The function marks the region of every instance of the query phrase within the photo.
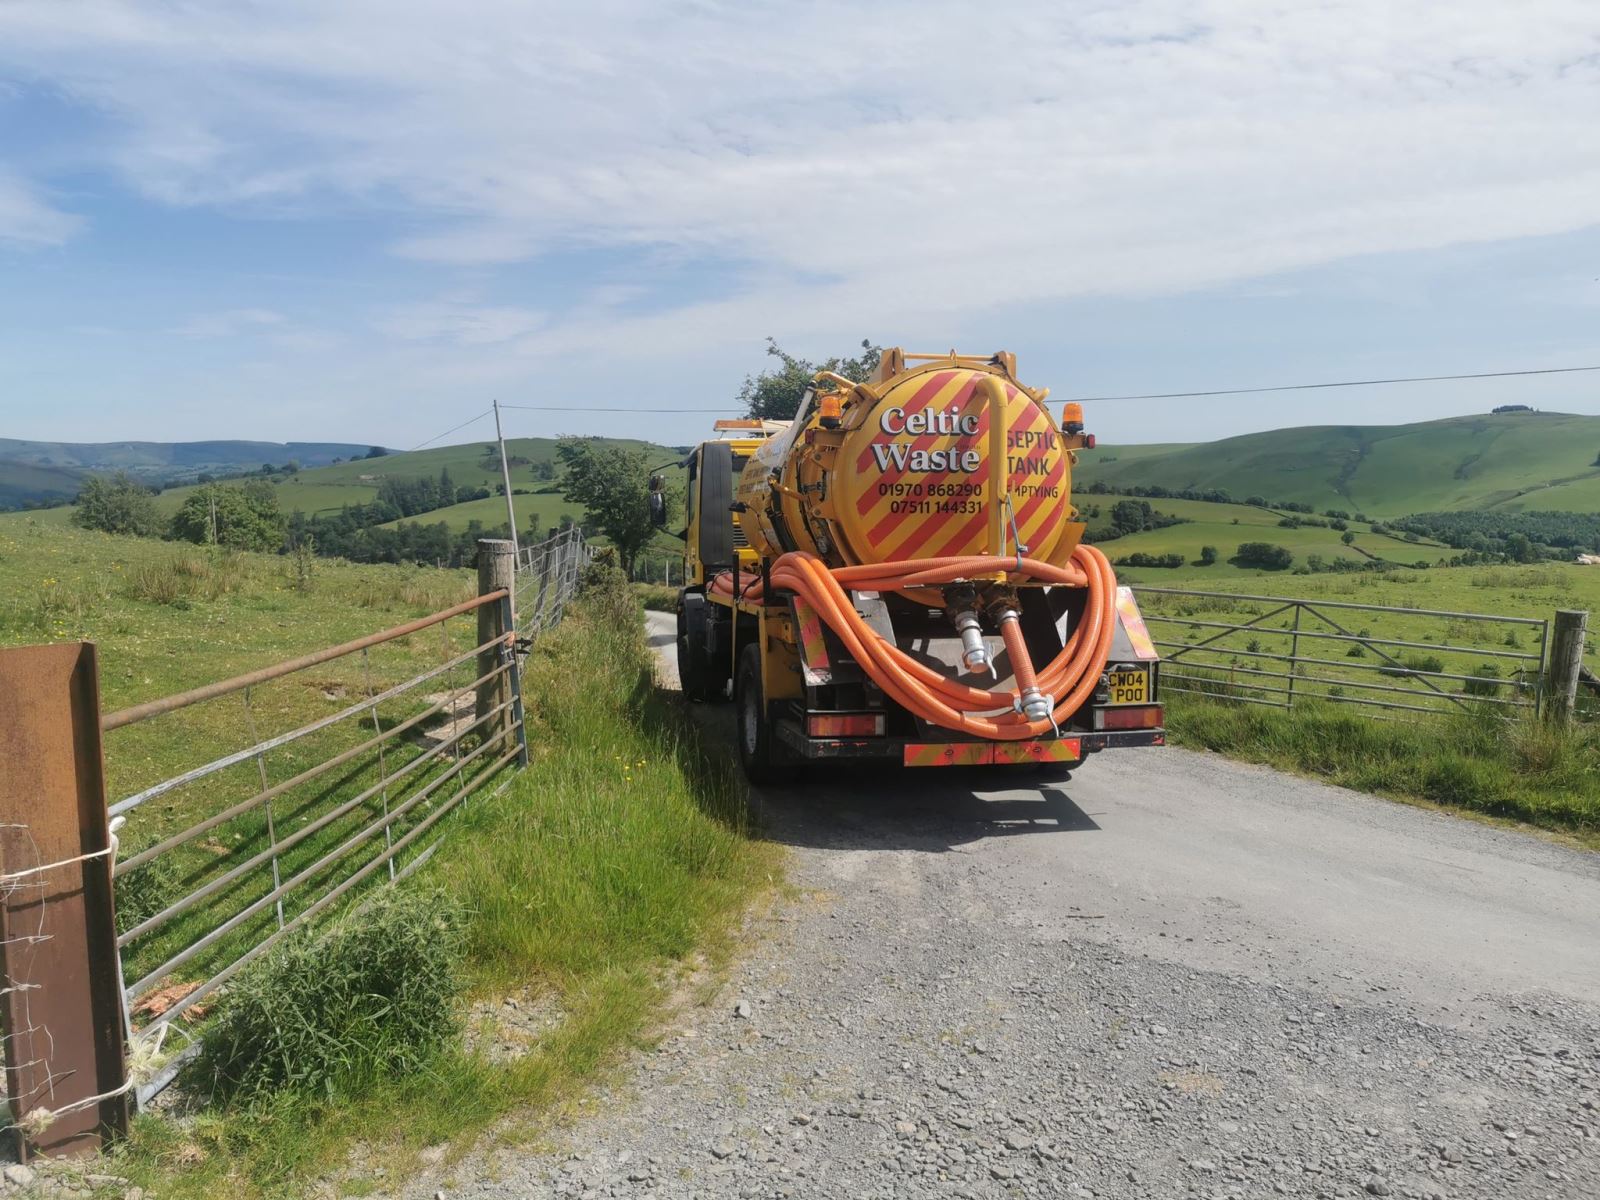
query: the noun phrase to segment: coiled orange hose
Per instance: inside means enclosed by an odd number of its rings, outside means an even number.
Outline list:
[[[930,723],[994,740],[1025,740],[1053,732],[1051,720],[1029,722],[1016,709],[1019,693],[983,691],[953,680],[913,658],[873,630],[856,611],[846,589],[892,591],[941,585],[1003,573],[1015,580],[1087,588],[1086,611],[1058,656],[1035,674],[1038,689],[1059,698],[1052,715],[1056,724],[1067,720],[1088,699],[1106,666],[1114,627],[1115,576],[1105,555],[1093,546],[1078,545],[1067,568],[1027,558],[974,556],[869,564],[829,569],[816,555],[790,552],[775,560],[767,576],[773,588],[793,592],[815,609],[873,681],[896,702]],[[724,596],[733,596],[732,578],[725,573],[714,578],[711,589]],[[764,586],[758,578],[741,589],[741,599],[760,600]],[[1034,665],[1012,648],[1019,678]]]

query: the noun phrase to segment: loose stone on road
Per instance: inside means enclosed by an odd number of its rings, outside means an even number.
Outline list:
[[[1600,865],[1592,854],[1179,749],[1104,753],[1070,779],[946,771],[824,774],[756,797],[767,830],[790,847],[796,897],[777,906],[713,1003],[694,1010],[547,1150],[484,1150],[414,1192],[459,1197],[1262,1197],[1592,1197],[1600,1195]],[[652,613],[652,634],[671,653],[670,623]],[[702,715],[720,732],[727,712],[710,705]]]

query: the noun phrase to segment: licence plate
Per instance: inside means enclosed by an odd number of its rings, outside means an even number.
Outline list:
[[[1113,670],[1109,675],[1109,703],[1114,705],[1125,704],[1149,704],[1149,674],[1146,668]]]

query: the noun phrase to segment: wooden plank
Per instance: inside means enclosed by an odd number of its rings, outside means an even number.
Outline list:
[[[62,1111],[87,1099],[118,1090],[126,1081],[120,981],[117,977],[109,840],[100,727],[97,658],[93,643],[0,649],[0,871],[6,878],[0,903],[0,966],[8,991],[3,998],[7,1094],[13,1117],[27,1132],[21,1152],[68,1156],[94,1153],[107,1137],[126,1131],[129,1103],[123,1094],[71,1111]],[[46,1123],[44,1110],[62,1114]]]

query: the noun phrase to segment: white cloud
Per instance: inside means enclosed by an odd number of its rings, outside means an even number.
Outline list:
[[[1002,305],[1071,297],[1168,293],[1361,255],[1566,232],[1600,222],[1600,13],[1590,0],[1397,5],[1390,0],[1134,0],[1118,5],[1051,0],[986,7],[935,0],[772,5],[742,2],[531,4],[520,1],[362,0],[193,5],[107,0],[16,0],[0,9],[0,73],[49,83],[105,112],[121,129],[113,162],[144,193],[173,204],[325,206],[408,214],[413,231],[394,245],[400,255],[446,264],[506,264],[558,247],[655,248],[749,266],[734,295],[640,317],[600,304],[556,314],[442,302],[389,312],[381,326],[395,337],[554,352],[588,344],[682,345],[687,339],[748,339],[779,330],[835,335]]]
[[[61,244],[70,238],[81,226],[81,218],[61,211],[42,200],[32,188],[0,168],[0,246],[42,247]]]
[[[197,315],[171,331],[178,336],[193,339],[214,339],[235,337],[267,327],[280,327],[287,319],[279,312],[260,308],[241,308]]]

